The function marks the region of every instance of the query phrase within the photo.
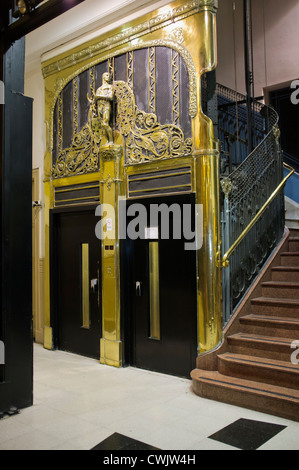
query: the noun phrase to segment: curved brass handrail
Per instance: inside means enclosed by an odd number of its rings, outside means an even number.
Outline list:
[[[284,185],[285,185],[288,179],[293,175],[295,171],[292,167],[285,163],[282,165],[290,171],[290,172],[283,180],[272,194],[264,205],[246,228],[223,257],[222,264],[224,268],[228,268],[230,265],[229,259],[233,253],[242,241],[257,222],[263,214],[279,193]]]

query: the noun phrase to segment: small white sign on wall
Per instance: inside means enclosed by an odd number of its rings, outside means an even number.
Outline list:
[[[106,220],[106,224],[107,232],[111,232],[113,229],[113,223],[111,218],[107,218]]]

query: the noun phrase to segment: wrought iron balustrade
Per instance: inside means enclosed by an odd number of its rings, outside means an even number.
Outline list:
[[[285,208],[283,191],[276,191],[283,181],[283,160],[279,142],[278,116],[275,110],[257,101],[252,102],[252,132],[254,141],[254,150],[248,156],[248,134],[246,97],[219,84],[214,85],[214,95],[209,88],[207,77],[202,79],[202,103],[203,111],[209,115],[209,101],[214,100],[214,105],[218,112],[211,117],[215,127],[215,133],[220,141],[221,153],[221,183],[223,191],[221,195],[222,215],[222,258],[232,246],[234,248],[223,274],[224,323],[228,322],[234,311],[254,281],[267,260],[283,236],[285,224]],[[252,226],[243,238],[244,230],[252,224]],[[257,221],[255,219],[263,207],[263,212]],[[272,203],[267,204],[272,195]],[[242,239],[239,243],[240,235]]]
[[[283,178],[283,163],[279,143],[278,114],[272,109],[256,103],[254,109],[260,108],[260,112],[264,121],[267,133],[254,150],[227,178],[222,180],[222,186],[224,195],[222,216],[223,230],[223,254],[232,247],[247,227],[251,225],[263,207],[267,207],[232,253],[229,265],[223,272],[224,302],[224,322],[228,321],[234,310],[250,287],[283,235],[285,223],[285,208],[283,191],[278,191],[270,204],[265,206],[282,182]]]
[[[210,85],[209,73],[202,77],[202,97],[201,97],[203,112],[209,116],[213,121],[215,129],[215,133],[220,142],[221,166],[221,177],[227,176],[243,162],[248,157],[248,134],[246,97],[241,94],[222,85],[217,83]],[[253,141],[254,149],[263,140],[270,131],[272,126],[271,115],[269,120],[268,107],[257,101],[252,102],[252,127]],[[214,113],[211,113],[211,102],[213,102]]]

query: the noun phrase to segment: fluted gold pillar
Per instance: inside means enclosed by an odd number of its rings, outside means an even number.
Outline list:
[[[121,145],[113,145],[100,149],[101,183],[101,198],[103,210],[102,255],[102,334],[100,352],[100,363],[118,367],[122,366],[122,344],[120,338],[120,252],[118,232],[118,199],[122,194],[123,149]]]
[[[201,0],[200,5],[201,9],[198,18],[199,35],[201,39],[199,50],[199,72],[197,76],[197,93],[199,105],[197,115],[193,122],[193,130],[196,165],[196,186],[197,204],[202,205],[203,215],[203,246],[197,253],[197,294],[198,316],[198,353],[202,354],[216,347],[222,339],[222,308],[220,256],[221,248],[221,236],[219,190],[219,143],[214,137],[213,122],[202,113],[201,106],[201,74],[214,70],[217,64],[216,19],[216,13],[218,2],[214,0]]]

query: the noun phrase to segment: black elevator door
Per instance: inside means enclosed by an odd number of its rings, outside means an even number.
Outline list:
[[[55,214],[57,231],[55,247],[57,267],[56,292],[57,318],[57,337],[58,349],[98,359],[100,355],[101,320],[101,299],[100,284],[101,262],[101,245],[95,234],[95,226],[96,222],[94,210],[78,212],[62,213]]]
[[[196,251],[186,251],[184,238],[180,239],[173,239],[170,229],[170,239],[139,239],[134,242],[134,284],[133,295],[135,300],[134,317],[133,321],[134,331],[133,357],[135,366],[141,368],[163,373],[189,378],[191,370],[195,368],[197,351],[196,265]]]

